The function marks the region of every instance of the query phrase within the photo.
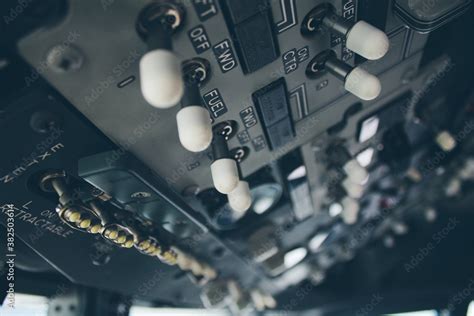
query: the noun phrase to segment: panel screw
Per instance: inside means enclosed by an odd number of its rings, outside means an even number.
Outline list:
[[[151,194],[148,192],[136,192],[132,194],[131,193],[131,198],[138,199],[143,199],[151,197]]]
[[[30,119],[30,125],[32,129],[36,132],[41,134],[45,134],[52,131],[56,126],[56,128],[60,127],[60,119],[58,115],[54,113],[44,110],[38,111],[33,114]]]
[[[51,48],[46,57],[46,62],[49,68],[53,71],[57,73],[64,73],[71,72],[79,70],[82,66],[84,61],[84,57],[81,51],[76,47],[71,45],[67,46],[63,44],[64,45],[58,45]]]

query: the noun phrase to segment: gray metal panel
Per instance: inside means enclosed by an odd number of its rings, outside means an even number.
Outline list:
[[[129,150],[165,179],[175,189],[180,192],[189,185],[197,185],[202,188],[211,187],[210,162],[207,153],[193,154],[183,149],[178,140],[175,117],[178,107],[167,110],[157,110],[148,105],[141,96],[138,80],[121,89],[116,87],[117,83],[132,75],[138,78],[138,63],[140,55],[145,52],[145,46],[135,31],[135,20],[140,10],[148,1],[116,1],[105,7],[99,1],[70,1],[70,10],[65,20],[55,27],[40,30],[23,39],[19,45],[20,53],[53,85],[113,141]],[[341,82],[330,76],[316,81],[308,81],[305,75],[305,69],[310,59],[322,50],[329,48],[329,35],[325,34],[311,39],[304,39],[300,33],[300,23],[305,15],[316,5],[325,1],[298,0],[297,14],[298,24],[278,35],[282,55],[291,50],[309,46],[310,57],[300,65],[297,70],[286,76],[281,58],[250,75],[244,76],[240,66],[225,74],[221,72],[211,48],[199,56],[211,61],[212,78],[202,89],[203,94],[216,88],[220,91],[229,111],[216,122],[232,119],[239,122],[240,130],[244,129],[238,113],[252,104],[251,93],[285,75],[290,92],[305,83],[309,113],[314,114],[296,124],[297,137],[280,151],[272,152],[266,149],[256,152],[249,143],[251,154],[242,165],[243,175],[249,175],[284,153],[301,145],[325,131],[331,122],[337,121],[348,106],[360,101],[343,91]],[[200,22],[191,2],[186,2],[187,18],[184,29],[174,36],[173,41],[177,53],[184,59],[195,57],[195,52],[187,34],[187,30],[203,23],[213,45],[230,37],[221,13],[204,22]],[[57,73],[43,65],[49,50],[64,41],[77,47],[84,55],[86,60],[80,70],[69,73]],[[382,74],[383,95],[393,91],[399,86],[400,73],[406,67],[400,64],[394,74]],[[279,23],[283,18],[281,7],[286,1],[271,1],[275,23]],[[247,131],[252,139],[265,135],[258,123]],[[241,146],[236,137],[230,141],[230,148]],[[327,86],[322,90],[317,90],[316,86],[328,79]],[[382,60],[376,63],[397,64],[397,60]],[[409,59],[406,63],[416,68],[418,62]],[[336,8],[340,8],[342,1],[333,1]],[[201,165],[190,172],[190,165]],[[340,46],[336,51],[341,52]]]

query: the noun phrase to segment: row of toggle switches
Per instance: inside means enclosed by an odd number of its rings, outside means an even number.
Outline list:
[[[177,2],[168,2],[155,2],[146,7],[140,15],[137,26],[139,33],[147,44],[149,50],[140,61],[140,78],[142,94],[147,102],[157,108],[163,109],[170,108],[180,103],[181,107],[176,116],[179,139],[184,148],[192,152],[201,152],[211,146],[214,156],[214,160],[211,166],[211,173],[216,190],[228,196],[230,207],[239,212],[245,212],[252,204],[248,183],[243,181],[238,164],[233,157],[230,157],[226,136],[213,129],[209,112],[203,104],[199,87],[209,78],[209,63],[198,58],[182,63],[172,49],[172,35],[183,25],[184,9]],[[382,58],[389,50],[389,40],[383,32],[363,21],[352,23],[335,14],[335,10],[329,3],[317,6],[307,15],[302,24],[301,31],[304,36],[310,36],[326,31],[345,38],[347,48],[367,59],[374,60]],[[381,84],[378,78],[359,67],[353,67],[338,59],[334,51],[326,50],[316,56],[309,64],[306,73],[309,78],[316,78],[329,72],[344,82],[344,89],[364,100],[372,100],[379,96],[381,89]]]
[[[385,33],[364,21],[360,21],[356,23],[350,22],[337,15],[333,6],[329,4],[325,3],[314,8],[305,18],[302,24],[301,33],[307,37],[314,36],[320,33],[327,32],[345,39],[345,43],[347,48],[357,54],[369,60],[375,61],[384,57],[388,52],[390,45],[389,39]],[[344,82],[344,88],[349,92],[361,99],[367,101],[375,99],[380,95],[382,87],[379,79],[360,67],[353,67],[341,60],[337,59],[336,53],[331,50],[325,50],[316,56],[310,63],[307,68],[306,73],[309,78],[316,79],[327,73],[330,73]]]
[[[183,78],[181,62],[172,49],[172,35],[183,23],[184,13],[180,6],[172,2],[165,2],[161,3],[155,3],[145,8],[141,15],[140,23],[142,36],[146,42],[149,50],[142,58],[140,62],[140,76],[142,93],[147,102],[158,108],[169,108],[178,104],[186,93],[194,88],[195,82],[188,87]],[[313,36],[319,33],[326,32],[345,38],[346,48],[369,60],[377,60],[385,56],[389,49],[389,40],[384,32],[363,21],[352,23],[335,14],[335,9],[329,4],[323,4],[317,6],[307,15],[302,24],[301,31],[304,36]],[[324,52],[313,60],[311,69],[314,75],[327,70],[345,81],[344,86],[348,91],[365,100],[375,99],[380,92],[380,84],[379,80],[358,67],[354,68],[335,58],[333,54]],[[200,145],[190,146],[190,151],[201,151],[202,146],[209,145],[209,139],[205,140]],[[196,109],[185,111],[191,114],[181,114],[184,122],[199,111]],[[200,121],[203,113],[198,113],[196,121]],[[203,135],[210,137],[209,127]],[[184,103],[183,107],[190,106]],[[201,105],[192,105],[197,108]]]
[[[227,136],[225,132],[219,129],[213,130],[209,111],[203,104],[200,92],[200,87],[208,78],[210,72],[208,62],[198,58],[182,63],[172,51],[171,35],[181,25],[184,14],[178,5],[171,3],[155,3],[145,8],[141,15],[141,20],[142,35],[147,44],[149,50],[142,58],[140,62],[140,77],[142,93],[146,101],[154,107],[162,109],[170,108],[181,102],[181,108],[176,116],[179,139],[184,148],[191,152],[201,152],[212,146],[214,160],[211,166],[211,172],[215,189],[223,194],[227,194],[230,206],[237,212],[246,212],[250,207],[252,203],[248,182],[241,180],[241,172],[236,160],[231,156],[227,144]]]

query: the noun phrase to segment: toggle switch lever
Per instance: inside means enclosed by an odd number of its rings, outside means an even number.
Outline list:
[[[231,156],[228,148],[226,135],[219,131],[215,131],[212,143],[213,161],[211,165],[211,170],[214,186],[216,190],[223,194],[230,194],[239,184],[239,176],[237,163]]]
[[[353,225],[357,223],[358,218],[360,211],[360,206],[358,201],[352,198],[348,197],[345,197],[341,202],[342,207],[343,205],[343,210],[341,216],[345,224],[349,225]]]
[[[331,33],[345,38],[346,47],[357,54],[369,60],[377,60],[385,56],[389,49],[390,43],[386,34],[382,31],[364,21],[360,21],[355,23],[346,20],[342,17],[336,14],[333,6],[327,3],[318,6],[311,11],[306,17],[303,22],[301,30],[302,34],[306,36],[312,35],[328,29]]]
[[[369,176],[369,174],[365,168],[360,165],[356,158],[353,158],[345,147],[341,145],[337,145],[329,148],[327,153],[330,158],[332,162],[341,167],[344,172],[349,180],[354,184],[358,184],[359,185],[366,181]]]
[[[359,67],[354,67],[338,59],[336,53],[332,50],[326,50],[316,56],[309,64],[306,71],[307,76],[314,79],[318,78],[328,72],[344,82],[344,88],[349,92],[361,99],[368,101],[377,98],[381,92],[381,84],[379,79],[365,70]]]
[[[171,38],[174,32],[183,24],[184,12],[181,7],[171,2],[167,3],[153,3],[143,9],[139,16],[137,23],[137,30],[139,34],[146,43],[149,51],[140,59],[140,79],[141,89],[143,96],[148,103],[157,108],[169,108],[179,103],[183,95],[184,89],[180,60],[172,50],[172,42]]]
[[[183,98],[181,102],[181,109],[176,115],[179,138],[183,147],[192,152],[202,152],[210,146],[213,136],[212,126],[209,112],[203,104],[202,98],[200,92],[200,87],[208,78],[209,72],[209,63],[205,60],[199,58],[184,63],[183,68],[184,78],[186,83]]]
[[[252,203],[252,199],[248,182],[240,179],[236,188],[228,194],[228,201],[231,208],[236,212],[243,213],[250,209]]]
[[[228,201],[231,208],[242,215],[249,210],[252,204],[252,196],[250,190],[249,183],[243,179],[242,171],[240,166],[241,160],[239,160],[239,156],[238,154],[233,158],[237,161],[238,173],[240,179],[236,188],[228,194]]]

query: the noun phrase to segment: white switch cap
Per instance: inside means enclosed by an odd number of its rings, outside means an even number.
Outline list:
[[[446,152],[449,152],[455,149],[457,145],[457,142],[455,138],[447,131],[441,131],[436,137],[436,141],[439,146]]]
[[[157,49],[147,53],[140,59],[140,76],[141,88],[143,96],[148,103],[157,108],[169,108],[179,103],[183,95],[184,87],[181,70],[181,63],[175,54],[169,50]]]
[[[192,152],[202,152],[210,146],[213,137],[212,128],[209,112],[201,106],[188,106],[181,109],[176,115],[179,138],[183,147]]]
[[[390,43],[386,33],[363,21],[359,21],[352,27],[347,36],[346,47],[357,54],[369,60],[377,60],[385,56],[389,49]]]
[[[261,292],[257,290],[253,290],[250,294],[252,301],[256,310],[262,312],[265,310],[265,302],[263,296]]]
[[[364,194],[364,187],[361,185],[350,181],[350,179],[346,178],[342,183],[342,187],[346,190],[347,194],[352,198],[356,199],[360,199]]]
[[[234,211],[241,213],[245,212],[251,207],[252,203],[252,199],[250,191],[248,182],[244,181],[239,181],[237,186],[232,192],[228,194],[228,198],[229,204]]]
[[[380,95],[381,91],[381,84],[379,79],[375,76],[369,73],[365,70],[359,67],[357,67],[350,72],[347,76],[345,82],[345,89],[349,92],[360,98],[360,99],[368,101],[376,98]]]
[[[239,182],[239,178],[237,166],[236,161],[233,159],[223,158],[225,159],[219,159],[215,161],[211,164],[211,172],[213,180],[214,185],[217,191],[223,194],[228,194],[232,192],[237,186]]]
[[[356,159],[353,159],[349,161],[343,166],[343,169],[347,175],[350,180],[351,181],[358,184],[363,184],[367,179],[369,175],[366,169],[362,167]]]
[[[346,224],[348,225],[352,225],[356,223],[357,221],[360,209],[358,202],[352,198],[346,197],[341,202],[341,203],[343,207],[343,211],[341,215],[341,217]]]

